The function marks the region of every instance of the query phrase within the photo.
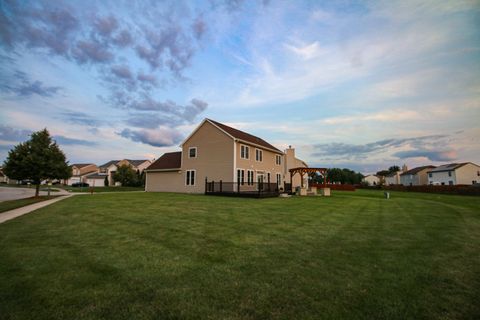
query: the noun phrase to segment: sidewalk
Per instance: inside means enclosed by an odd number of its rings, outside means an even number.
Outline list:
[[[8,211],[1,213],[0,214],[0,224],[4,222],[15,218],[31,212],[54,203],[70,197],[74,195],[73,194],[69,194],[67,195],[58,197],[53,199],[40,202]]]

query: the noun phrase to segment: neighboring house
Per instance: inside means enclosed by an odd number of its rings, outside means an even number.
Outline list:
[[[380,184],[380,178],[375,175],[366,175],[362,180],[362,182],[366,183],[369,186],[375,186]]]
[[[90,174],[98,172],[99,168],[94,164],[90,163],[84,163],[82,164],[73,164],[70,166],[72,170],[72,176],[69,180],[64,180],[64,184],[68,185],[72,185],[73,183],[84,182],[85,182],[85,177]]]
[[[404,185],[405,186],[412,186],[427,185],[428,183],[428,176],[427,172],[428,172],[436,167],[435,166],[429,165],[427,166],[423,166],[414,168],[410,170],[408,170],[400,174],[400,184]]]
[[[297,166],[306,166],[304,162],[295,158],[295,151],[291,148],[284,153],[263,139],[215,121],[210,119],[204,119],[200,124],[181,144],[182,151],[166,153],[150,165],[146,170],[146,191],[165,192],[198,193],[205,193],[205,180],[247,185],[257,182],[265,182],[276,183],[282,187],[285,180],[289,181],[290,177],[286,175],[287,169]]]
[[[466,185],[475,184],[480,182],[480,166],[470,162],[465,163],[455,163],[443,165],[428,171],[428,184],[435,185]]]
[[[85,178],[84,182],[88,183],[90,187],[104,187],[105,185],[105,177],[107,177],[107,174],[101,173],[95,172],[97,173],[92,173],[87,175]]]
[[[19,182],[18,180],[12,179],[10,179],[3,171],[1,166],[0,168],[0,183],[11,184],[18,184]]]
[[[104,164],[99,167],[99,172],[107,175],[109,182],[109,186],[114,186],[113,176],[119,167],[123,165],[127,165],[131,167],[135,171],[143,172],[151,163],[151,161],[146,159],[140,160],[122,159],[124,160],[112,160]]]
[[[0,169],[0,183],[8,183],[8,178],[3,172],[1,168]]]
[[[385,184],[386,186],[393,185],[399,185],[400,183],[400,173],[401,175],[402,171],[396,171],[398,172],[393,172],[385,176]]]

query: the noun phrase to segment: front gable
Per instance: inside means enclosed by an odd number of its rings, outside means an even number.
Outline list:
[[[180,145],[180,147],[183,147],[190,139],[196,135],[197,135],[198,131],[202,129],[204,126],[211,127],[215,128],[218,134],[220,134],[225,135],[234,140],[234,137],[229,134],[225,131],[220,128],[207,119],[204,119],[197,127],[196,129],[192,131],[192,132]]]

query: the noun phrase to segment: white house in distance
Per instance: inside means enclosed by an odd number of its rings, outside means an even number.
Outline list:
[[[427,185],[428,183],[428,179],[427,172],[428,172],[436,167],[432,165],[427,165],[429,166],[423,166],[414,168],[406,171],[401,174],[400,175],[400,183],[405,186],[412,186]]]
[[[380,178],[375,175],[367,175],[361,180],[369,186],[375,186],[380,184]]]
[[[480,166],[470,162],[464,163],[455,163],[443,165],[428,171],[428,184],[433,185],[468,185],[475,184],[480,182]]]
[[[401,175],[402,171],[396,171],[398,172],[393,172],[385,176],[385,184],[386,186],[393,185],[399,185],[400,183],[400,173]]]

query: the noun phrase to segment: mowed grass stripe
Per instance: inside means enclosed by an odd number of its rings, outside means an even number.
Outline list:
[[[480,294],[479,265],[480,235],[479,198],[395,193],[387,201],[381,192],[359,190],[355,193],[335,192],[332,198],[242,199],[192,195],[138,193],[89,195],[73,197],[0,226],[0,314],[13,319],[41,318],[48,319],[93,319],[105,317],[119,319],[185,318],[238,319],[276,318],[280,319],[397,318],[475,318],[480,312],[476,299]]]

